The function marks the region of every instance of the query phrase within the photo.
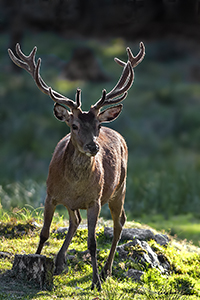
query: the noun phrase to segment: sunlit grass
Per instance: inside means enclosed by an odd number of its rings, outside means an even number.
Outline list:
[[[64,95],[68,95],[69,92],[74,92],[74,100],[75,98],[75,93],[77,88],[82,88],[84,86],[84,82],[82,81],[71,81],[63,79],[64,80],[60,79],[55,82],[55,85],[54,89],[58,91],[62,94]]]
[[[173,238],[168,247],[162,247],[158,245],[153,241],[149,242],[156,252],[161,253],[171,262],[172,269],[169,275],[161,276],[159,271],[153,269],[149,269],[142,278],[141,282],[135,282],[120,275],[123,273],[115,271],[113,277],[106,280],[102,285],[102,292],[90,291],[92,275],[92,268],[91,263],[84,262],[82,257],[68,260],[68,270],[58,276],[54,277],[54,287],[52,291],[34,291],[24,285],[20,290],[22,294],[21,299],[29,299],[29,295],[34,299],[79,299],[100,299],[104,300],[135,299],[197,299],[200,294],[199,277],[200,279],[199,264],[199,254],[194,246],[188,244],[184,241],[178,242]],[[0,238],[1,242],[1,246],[0,250],[12,254],[9,258],[0,259],[0,265],[1,273],[11,269],[13,259],[15,254],[29,254],[35,252],[39,239],[39,234],[40,226],[33,231],[20,237],[7,238],[2,236]],[[53,221],[50,238],[47,245],[45,245],[42,254],[50,257],[54,257],[63,243],[63,238],[54,232],[59,226],[63,226],[63,219],[60,224],[58,219]],[[97,227],[97,241],[99,250],[98,255],[98,260],[100,268],[103,266],[107,257],[110,244],[105,243],[105,239],[103,233],[103,227]],[[78,253],[87,249],[87,229],[79,229],[68,249],[75,249]],[[10,299],[10,293],[0,291],[0,299]],[[20,220],[13,222],[12,216],[9,223],[14,225],[22,223],[26,227],[24,220]],[[123,267],[116,257],[114,264],[115,270],[118,264]],[[12,291],[13,299],[19,294],[14,288]],[[128,222],[129,228],[132,222]],[[137,224],[143,227],[143,224]]]
[[[199,236],[200,238],[200,224],[198,220],[191,215],[193,214],[185,214],[187,215],[182,215],[172,216],[167,219],[163,218],[163,216],[161,215],[149,216],[148,218],[147,216],[143,218],[143,221],[147,223],[154,228],[158,230],[164,230],[170,234],[180,239],[185,239],[193,243],[197,246],[199,246],[200,241]]]
[[[126,55],[124,49],[125,51],[126,45],[125,47],[125,43],[123,39],[118,38],[113,40],[112,40],[111,44],[108,46],[103,48],[103,54],[106,56],[112,57],[112,58],[116,56],[119,56],[123,54],[124,55]]]

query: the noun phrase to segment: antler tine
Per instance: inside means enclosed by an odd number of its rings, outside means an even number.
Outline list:
[[[140,49],[139,53],[135,56],[133,56],[131,49],[128,47],[127,47],[128,61],[132,62],[131,63],[132,68],[136,67],[143,59],[145,55],[145,47],[143,43],[144,42],[140,42]],[[124,67],[127,64],[121,60],[117,58],[114,59],[119,65]]]
[[[81,105],[80,95],[81,91],[80,89],[77,89],[76,98],[76,102],[68,98],[53,90],[49,87],[47,85],[43,80],[40,75],[40,73],[41,59],[39,58],[36,66],[35,77],[35,81],[39,89],[43,92],[49,95],[52,99],[54,101],[60,104],[68,106],[70,109],[74,109],[80,107]]]
[[[76,100],[77,108],[81,107],[81,89],[77,89],[76,96]]]
[[[40,74],[41,58],[39,58],[36,66],[34,79],[39,89],[43,92],[51,97],[53,101],[57,102],[58,103],[61,101],[59,100],[63,100],[61,104],[64,104],[64,101],[66,101],[65,105],[68,106],[69,102],[67,101],[69,100],[75,104],[75,102],[71,100],[57,92],[52,89],[51,90],[51,95],[49,92],[50,87],[47,85],[41,77]],[[53,93],[53,99],[51,96]],[[74,104],[73,107],[74,109]],[[70,107],[71,109],[71,106]]]
[[[41,58],[39,58],[37,62],[37,64],[35,68],[34,77],[33,77],[35,81],[36,84],[41,91],[46,94],[49,95],[49,88],[45,82],[43,80],[40,75],[40,74]]]
[[[134,78],[134,73],[132,68],[130,62],[128,62],[125,67],[119,80],[115,87],[107,94],[106,95],[106,100],[112,99],[126,92],[131,86],[133,82]]]
[[[97,109],[99,109],[103,106],[106,99],[106,91],[105,88],[102,92],[102,96],[97,102],[95,105],[91,106],[91,108],[99,110]]]
[[[79,106],[74,101],[63,96],[58,93],[57,94],[54,90],[53,91],[51,87],[49,87],[49,91],[48,93],[52,100],[57,103],[59,104],[68,106],[71,110],[73,109],[77,109]],[[60,97],[61,96],[63,97]]]
[[[96,104],[91,107],[99,110],[101,107],[106,105],[118,103],[122,101],[126,98],[127,94],[127,92],[130,88],[133,82],[134,78],[134,72],[133,68],[137,66],[143,59],[145,55],[145,47],[142,41],[140,44],[140,50],[138,54],[134,57],[129,47],[127,47],[128,62],[126,63],[115,57],[115,61],[120,65],[124,67],[122,74],[118,82],[114,88],[107,94],[106,93],[104,89],[102,96],[100,100],[98,100]],[[121,95],[123,96],[119,97],[117,97]]]
[[[80,98],[80,90],[78,93],[77,98],[77,102],[75,102],[69,99],[55,91],[50,88],[44,81],[41,77],[40,74],[41,58],[38,59],[37,64],[35,61],[35,57],[37,49],[36,45],[28,56],[27,56],[22,52],[19,43],[17,43],[16,46],[16,52],[20,59],[17,58],[14,54],[11,49],[8,49],[8,52],[11,59],[16,65],[26,70],[33,78],[36,84],[40,90],[44,93],[48,95],[56,102],[60,104],[68,106],[71,109],[75,108],[80,107],[81,103]]]
[[[32,75],[32,73],[31,73],[31,69],[28,64],[26,63],[26,61],[30,56],[32,54],[33,57],[34,53],[36,53],[37,50],[37,47],[34,47],[34,48],[29,56],[26,56],[22,54],[21,50],[20,50],[20,47],[19,44],[16,45],[16,51],[19,57],[24,60],[20,60],[14,54],[11,49],[8,49],[8,52],[11,59],[18,66],[26,70],[29,73]],[[25,60],[25,61],[22,61]],[[22,58],[23,57],[23,58]]]
[[[28,72],[34,77],[35,68],[36,66],[35,61],[35,57],[37,49],[36,45],[28,56],[24,55],[22,51],[21,50],[20,45],[18,42],[16,45],[16,52],[18,56],[22,59],[22,62],[25,62],[27,66],[26,68],[27,72]]]
[[[100,100],[98,100],[96,104],[92,106],[93,108],[98,109],[106,105],[114,104],[118,103],[122,101],[126,98],[128,89],[130,88],[133,82],[134,77],[134,73],[132,68],[130,62],[128,62],[125,67],[119,80],[115,87],[114,87],[107,95],[106,90],[103,90],[102,96]],[[119,97],[117,97],[121,95],[123,96]]]
[[[41,62],[41,59],[39,58],[36,65],[35,60],[35,56],[37,49],[36,45],[28,56],[27,56],[22,52],[20,46],[18,42],[16,45],[16,52],[20,59],[17,58],[13,53],[11,49],[8,49],[8,52],[11,59],[16,65],[24,69],[32,76],[40,90],[46,94],[48,95],[48,87],[41,78],[39,74]]]

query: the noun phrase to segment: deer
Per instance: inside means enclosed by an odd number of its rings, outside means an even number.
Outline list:
[[[141,41],[139,53],[135,56],[133,55],[131,49],[127,47],[128,60],[125,62],[117,58],[115,60],[123,69],[122,73],[115,87],[108,94],[104,88],[101,98],[87,111],[82,111],[81,106],[81,89],[77,88],[75,101],[68,98],[49,87],[42,78],[40,74],[41,58],[35,61],[37,48],[36,45],[28,56],[23,53],[19,44],[16,44],[16,53],[18,57],[15,56],[11,49],[8,49],[9,56],[14,63],[21,68],[25,69],[31,75],[39,89],[54,101],[54,115],[59,121],[64,122],[70,127],[70,133],[60,140],[56,147],[51,160],[46,185],[46,196],[44,208],[44,219],[36,254],[40,254],[45,243],[48,239],[50,234],[50,228],[55,209],[58,204],[64,205],[68,211],[69,217],[69,228],[62,246],[55,258],[55,274],[61,274],[66,267],[66,253],[70,243],[81,221],[80,209],[87,210],[87,217],[88,235],[87,244],[91,259],[93,273],[91,289],[101,290],[101,281],[103,281],[112,274],[112,267],[114,256],[126,218],[124,204],[126,188],[127,166],[128,152],[126,143],[123,137],[116,131],[110,128],[102,126],[102,123],[108,123],[118,118],[122,110],[123,106],[121,102],[127,97],[128,91],[132,86],[134,79],[134,69],[143,59],[145,55],[145,47]],[[106,202],[108,204],[113,222],[113,238],[108,258],[99,276],[97,261],[97,254],[96,227],[101,208]],[[101,110],[103,106],[110,106],[105,109]]]

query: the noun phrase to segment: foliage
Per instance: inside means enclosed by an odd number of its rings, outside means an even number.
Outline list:
[[[4,210],[11,210],[19,206],[20,203],[20,207],[31,207],[31,206],[38,207],[43,203],[40,202],[45,202],[41,200],[45,198],[45,187],[43,184],[39,184],[32,180],[28,180],[23,184],[19,182],[15,182],[8,184],[5,186],[0,186],[0,197],[1,205],[3,206]],[[28,210],[31,211],[30,209]]]
[[[191,245],[184,241],[180,242],[172,238],[170,244],[166,247],[159,246],[155,241],[148,241],[149,245],[158,253],[162,253],[173,267],[168,275],[162,275],[157,269],[152,269],[146,270],[140,282],[136,282],[131,279],[126,277],[126,272],[131,266],[126,261],[124,262],[116,255],[114,260],[113,271],[113,276],[109,278],[102,284],[103,290],[100,292],[90,290],[92,274],[92,268],[90,258],[87,254],[87,230],[83,228],[78,230],[70,245],[68,252],[68,269],[64,271],[61,275],[54,277],[54,287],[52,291],[40,291],[27,283],[8,279],[5,272],[11,269],[14,255],[17,254],[34,253],[38,242],[39,230],[41,227],[41,219],[30,218],[32,212],[26,209],[24,214],[28,213],[26,218],[21,218],[19,213],[13,219],[13,213],[7,215],[7,222],[0,223],[0,236],[1,246],[0,250],[10,254],[4,258],[0,258],[0,299],[81,299],[98,300],[121,299],[197,299],[200,295],[200,288],[199,281],[200,277],[199,266],[200,261],[198,248]],[[56,216],[53,221],[50,238],[43,250],[43,254],[53,258],[62,244],[61,236],[57,235],[54,231],[61,226],[67,226],[67,222],[63,223],[63,219]],[[103,235],[104,227],[97,227],[98,258],[99,269],[102,268],[105,262],[111,245]],[[12,236],[8,237],[3,229],[12,230]],[[129,222],[128,225],[134,227],[134,223]],[[36,219],[38,223],[34,226]],[[23,231],[23,235],[18,233]],[[145,225],[140,224],[141,227]]]

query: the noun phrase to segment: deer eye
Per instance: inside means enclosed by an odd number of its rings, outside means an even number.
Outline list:
[[[72,129],[74,130],[78,130],[78,126],[74,124],[72,124]]]

